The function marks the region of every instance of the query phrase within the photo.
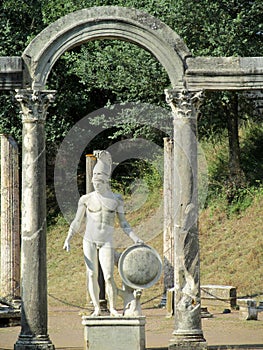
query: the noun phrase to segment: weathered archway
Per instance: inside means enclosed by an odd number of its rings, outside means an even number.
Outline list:
[[[67,50],[91,40],[104,39],[115,39],[128,41],[136,44],[151,52],[159,61],[165,69],[169,77],[173,87],[183,87],[183,82],[185,59],[191,55],[187,47],[178,35],[169,27],[159,20],[139,10],[112,6],[106,6],[104,7],[94,7],[77,11],[59,19],[41,32],[29,45],[24,52],[22,56],[28,70],[28,74],[24,76],[24,87],[29,87],[35,89],[43,89],[45,85],[47,78],[56,60]]]
[[[239,58],[193,58],[182,40],[172,29],[157,19],[138,10],[112,6],[106,6],[80,10],[61,18],[42,31],[28,46],[21,57],[10,57],[0,58],[0,88],[6,90],[18,88],[16,98],[20,102],[23,125],[22,207],[22,330],[14,349],[54,349],[47,333],[47,292],[46,269],[46,215],[45,192],[45,119],[48,106],[56,92],[45,90],[45,85],[53,65],[65,51],[90,40],[105,39],[125,40],[138,45],[151,52],[164,67],[170,79],[172,89],[166,92],[167,101],[171,106],[174,117],[174,185],[181,190],[173,195],[173,214],[174,224],[173,231],[175,242],[175,328],[170,348],[203,349],[205,345],[201,324],[199,282],[199,257],[197,220],[198,216],[197,189],[197,169],[196,118],[199,100],[203,89],[219,90],[248,89],[263,88],[263,59]]]

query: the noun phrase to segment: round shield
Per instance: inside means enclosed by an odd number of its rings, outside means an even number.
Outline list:
[[[130,287],[134,289],[142,289],[149,288],[157,282],[160,277],[162,269],[162,262],[160,257],[156,250],[149,246],[145,244],[136,244],[130,247],[129,247],[121,254],[118,265],[119,272],[122,279],[125,284]]]

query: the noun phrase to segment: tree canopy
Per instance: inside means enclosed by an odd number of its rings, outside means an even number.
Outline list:
[[[194,56],[262,56],[263,25],[262,21],[263,5],[262,0],[201,0],[197,1],[193,0],[82,0],[2,0],[0,4],[0,56],[19,56],[34,37],[52,22],[67,14],[80,9],[94,6],[115,5],[140,9],[160,19],[180,35]],[[127,102],[145,102],[167,108],[164,97],[164,89],[169,87],[169,79],[161,64],[149,53],[137,46],[130,43],[113,40],[103,40],[89,42],[73,49],[62,55],[53,68],[48,80],[48,88],[58,90],[55,103],[49,108],[49,115],[47,119],[47,145],[49,149],[48,158],[54,158],[57,147],[74,124],[89,113],[106,105]],[[230,93],[209,93],[206,98],[199,124],[199,132],[201,136],[227,128],[228,117],[233,111],[232,104],[235,100]],[[21,137],[21,123],[18,106],[12,93],[0,93],[0,103],[2,107],[0,113],[0,132],[10,133],[19,141]],[[122,133],[131,133],[131,129],[122,124]]]
[[[147,0],[143,1],[135,0],[69,0],[3,0],[0,5],[1,30],[0,47],[0,56],[21,55],[25,48],[34,37],[48,25],[64,15],[77,10],[93,6],[114,5],[137,8],[143,10],[165,22],[180,35],[194,55],[227,56],[233,55],[248,56],[256,56],[261,55],[263,26],[262,21],[263,4],[261,0],[248,1],[244,0],[225,0],[215,1],[203,0],[197,1],[175,0]],[[56,103],[52,108],[53,124],[55,119],[61,121],[61,125],[55,124],[55,130],[49,133],[52,142],[64,134],[63,129],[69,127],[77,120],[91,111],[99,108],[109,102],[114,103],[129,101],[136,101],[147,102],[165,106],[163,90],[169,86],[169,81],[166,73],[160,63],[146,51],[132,44],[118,41],[103,40],[91,42],[76,48],[64,54],[54,67],[47,86],[58,90],[58,98]],[[5,131],[11,127],[13,132],[16,124],[17,113],[13,100],[2,95],[1,128]],[[10,124],[10,115],[12,122],[12,128]],[[51,125],[47,128],[52,129]]]

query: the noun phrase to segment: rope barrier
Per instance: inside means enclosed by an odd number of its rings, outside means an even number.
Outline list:
[[[75,308],[88,310],[91,311],[94,309],[86,307],[85,307],[68,302],[49,293],[47,293],[49,297],[50,297],[61,303]],[[143,305],[144,305],[154,300],[155,299],[159,298],[163,295],[162,294],[158,294],[160,295],[155,296],[150,299],[147,300],[140,304]]]

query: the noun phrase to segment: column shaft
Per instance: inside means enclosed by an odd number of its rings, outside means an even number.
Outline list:
[[[86,192],[87,194],[94,191],[94,188],[92,182],[93,170],[95,165],[97,161],[96,157],[91,154],[87,154],[86,157]]]
[[[46,200],[45,195],[46,191],[45,186],[45,153],[44,124],[37,122],[23,122],[23,161],[22,166],[23,170],[22,181],[22,255],[21,259],[22,263],[22,315],[23,319],[22,324],[24,334],[32,335],[47,334],[47,289],[46,264]]]
[[[53,349],[54,347],[49,339],[47,332],[47,285],[46,262],[46,168],[45,135],[45,119],[47,107],[54,95],[49,92],[44,92],[24,90],[20,90],[16,96],[21,105],[23,126],[22,145],[22,205],[21,212],[22,216],[21,231],[22,236],[21,255],[21,296],[22,300],[21,319],[21,332],[18,340],[15,346],[15,350],[36,349]]]
[[[1,284],[1,296],[12,300],[20,297],[20,216],[19,211],[20,207],[19,194],[19,172],[18,151],[18,147],[15,141],[11,136],[1,135]]]
[[[174,238],[173,215],[173,197],[174,199],[173,190],[174,188],[173,183],[174,175],[173,177],[174,158],[174,149],[173,140],[166,138],[164,140],[164,183],[163,187],[164,209],[164,226],[163,239],[164,273],[164,291],[166,294],[166,291],[174,286]]]
[[[171,105],[174,116],[174,223],[174,251],[175,259],[174,263],[175,271],[174,279],[175,293],[174,307],[175,317],[175,327],[169,348],[171,350],[176,348],[189,349],[195,348],[202,349],[206,347],[205,341],[201,327],[201,313],[199,259],[198,218],[197,157],[197,131],[196,104],[199,100],[200,94],[192,94],[186,91],[176,92],[167,92],[167,100]]]

